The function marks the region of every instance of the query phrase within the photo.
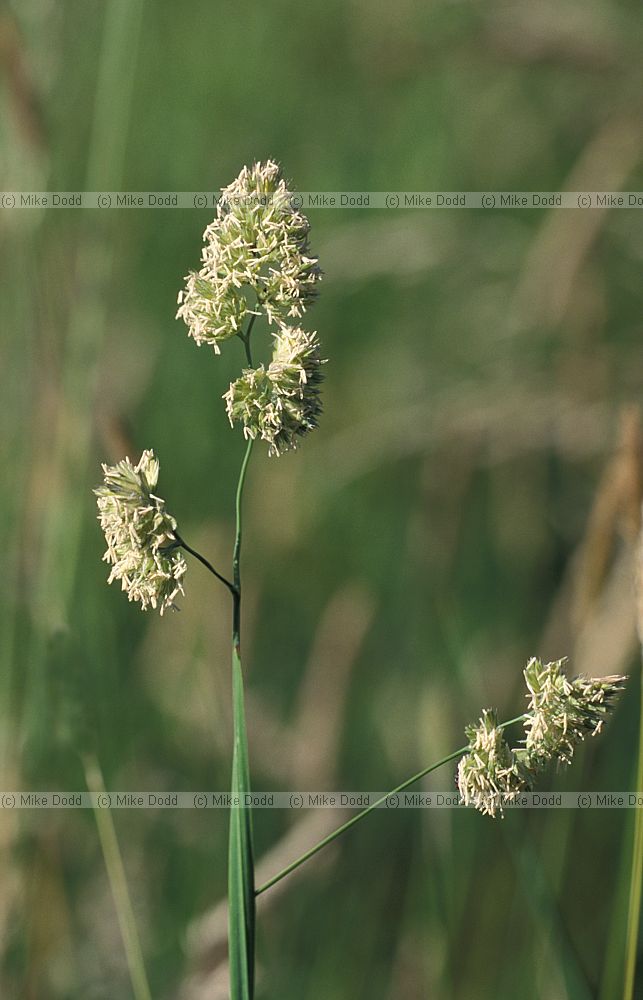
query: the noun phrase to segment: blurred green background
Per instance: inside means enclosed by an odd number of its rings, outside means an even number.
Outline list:
[[[643,387],[640,213],[625,211],[317,211],[311,211],[312,243],[327,276],[307,325],[318,330],[328,359],[322,427],[296,453],[272,461],[257,447],[247,491],[245,654],[253,783],[257,789],[383,789],[463,743],[462,727],[491,704],[506,718],[523,710],[521,669],[530,655],[570,656],[573,670],[599,674],[631,669],[633,678],[605,735],[583,750],[569,773],[550,776],[550,789],[629,789],[635,784],[639,680],[631,571],[643,477],[637,403]],[[0,177],[2,190],[215,190],[256,159],[276,158],[299,190],[641,190],[643,10],[635,2],[401,3],[176,3],[135,0],[17,0],[0,5]],[[0,214],[0,457],[1,463],[0,746],[3,789],[84,789],[83,753],[95,754],[111,789],[190,790],[227,787],[230,762],[229,601],[198,564],[191,563],[180,615],[144,614],[109,587],[92,491],[101,463],[154,448],[161,461],[160,488],[186,539],[223,568],[230,561],[233,495],[243,442],[228,424],[220,397],[241,364],[241,344],[231,343],[220,358],[194,346],[173,316],[183,275],[198,263],[201,234],[212,213],[195,210],[33,210]],[[620,997],[633,812],[517,812],[496,823],[470,811],[379,812],[264,900],[259,923],[259,996],[289,1000],[474,1000]],[[132,993],[94,818],[89,811],[2,811],[0,815],[0,997],[30,1000],[126,1000]],[[225,997],[226,814],[222,811],[117,811],[115,821],[155,999],[208,1000]],[[261,812],[256,817],[256,847],[266,876],[339,822],[340,813]],[[452,766],[435,773],[425,788],[453,789]]]

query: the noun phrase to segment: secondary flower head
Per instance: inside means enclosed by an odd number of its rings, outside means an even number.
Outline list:
[[[465,731],[469,742],[469,750],[460,760],[457,772],[457,783],[461,799],[465,805],[471,805],[483,813],[495,817],[497,813],[502,814],[502,806],[528,787],[528,773],[522,764],[519,757],[509,746],[498,723],[496,712],[490,710],[484,710],[477,726],[468,726]]]
[[[616,696],[622,689],[626,678],[622,676],[595,678],[578,677],[571,680],[564,674],[565,659],[543,664],[538,658],[531,658],[523,674],[528,690],[529,714],[525,723],[526,735],[525,747],[534,767],[541,767],[554,759],[566,764],[571,762],[575,748],[588,735],[596,735],[601,731]]]
[[[255,369],[245,369],[241,377],[234,382],[224,397],[230,422],[239,421],[243,423],[245,437],[254,439],[259,437],[269,443],[269,455],[279,455],[288,450],[296,448],[299,438],[317,426],[322,407],[319,390],[322,374],[319,344],[315,333],[308,333],[298,327],[282,327],[276,337],[272,360],[266,369],[263,365]]]
[[[158,482],[159,464],[152,451],[146,450],[135,467],[127,457],[114,466],[103,465],[104,483],[95,490],[99,512],[99,520],[108,544],[103,559],[113,565],[107,583],[119,580],[130,601],[140,601],[143,610],[150,606],[163,613],[168,607],[172,607],[175,596],[183,590],[181,581],[186,569],[185,560],[175,547],[177,522],[165,509],[165,502],[152,492]]]
[[[525,746],[513,751],[505,740],[494,712],[484,711],[478,726],[465,729],[470,746],[458,765],[457,782],[463,801],[492,816],[502,809],[502,802],[529,788],[532,780],[553,759],[566,764],[571,762],[575,748],[587,735],[596,735],[601,731],[617,694],[622,690],[626,678],[622,676],[599,678],[580,677],[570,680],[563,671],[564,659],[545,664],[533,657],[523,672],[528,691],[529,710],[523,718],[526,732]]]
[[[186,288],[179,293],[177,317],[183,318],[196,344],[208,343],[219,354],[220,342],[240,333],[245,319],[264,312],[270,323],[282,324],[292,317],[301,317],[314,297],[321,274],[317,258],[312,255],[308,244],[309,222],[298,209],[276,163],[268,161],[244,168],[232,184],[223,189],[215,220],[205,230],[201,269],[186,276]]]

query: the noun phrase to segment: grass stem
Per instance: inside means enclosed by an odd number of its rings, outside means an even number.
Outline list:
[[[176,540],[179,546],[194,557],[200,562],[221,582],[228,588],[233,595],[235,594],[235,585],[217,571],[209,561],[197,551],[188,545],[176,531],[175,534]]]
[[[643,808],[639,807],[635,811],[628,911],[626,937],[623,1000],[633,1000],[636,973],[643,874]],[[638,797],[643,796],[643,661],[642,659],[641,678],[641,697],[639,727],[639,743],[636,788]]]
[[[271,878],[256,890],[257,896],[269,889],[308,860],[383,804],[388,800],[402,792],[425,776],[466,753],[469,747],[465,745],[418,772],[404,781],[351,818]],[[503,729],[526,718],[525,714],[501,724],[499,728]]]
[[[238,799],[239,805],[230,809],[228,887],[228,933],[231,1000],[252,1000],[254,993],[255,889],[252,820],[251,808],[246,803],[246,798],[251,789],[244,702],[243,677],[241,661],[241,551],[243,530],[242,509],[243,494],[253,443],[251,438],[247,444],[238,479],[235,502],[236,529],[233,562],[232,681],[233,715],[233,754],[231,788],[233,798]],[[247,354],[250,360],[249,338],[251,326],[243,339]]]

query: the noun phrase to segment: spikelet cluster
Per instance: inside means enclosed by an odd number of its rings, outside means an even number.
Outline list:
[[[512,749],[506,740],[494,712],[485,709],[478,725],[465,729],[470,746],[458,764],[457,783],[462,802],[492,816],[502,813],[503,802],[508,803],[521,791],[528,790],[539,773],[550,763],[569,764],[576,748],[586,737],[600,732],[619,692],[623,689],[626,678],[620,675],[594,679],[579,677],[570,680],[564,673],[564,659],[544,664],[538,658],[531,658],[524,671],[529,706],[524,719],[525,738],[523,747]]]
[[[245,438],[266,440],[270,456],[294,449],[301,437],[317,426],[321,411],[320,388],[322,374],[319,342],[315,333],[307,333],[293,321],[302,317],[316,295],[321,272],[308,244],[309,222],[299,210],[276,162],[269,161],[244,168],[234,182],[222,190],[215,220],[205,229],[201,269],[186,276],[186,287],[179,294],[178,316],[186,322],[190,336],[200,345],[206,343],[220,354],[220,344],[236,335],[243,340],[249,355],[249,331],[254,317],[263,315],[272,327],[273,351],[269,365],[245,368],[224,395],[230,424],[242,423]]]
[[[477,726],[468,726],[465,731],[469,742],[469,752],[460,759],[457,774],[457,784],[463,803],[474,807],[483,813],[493,817],[502,812],[503,804],[510,801],[528,786],[528,777],[519,759],[509,746],[499,725],[496,713],[491,710],[484,710]]]
[[[270,323],[279,326],[287,324],[292,317],[301,318],[310,302],[314,299],[321,276],[317,258],[312,255],[308,243],[309,221],[298,209],[276,162],[268,161],[244,168],[234,182],[222,190],[215,219],[205,230],[201,269],[186,276],[186,288],[179,293],[177,316],[183,319],[197,344],[207,343],[219,354],[219,343],[242,332],[244,321],[250,316],[264,313]]]
[[[153,493],[158,481],[159,464],[152,451],[147,449],[135,467],[127,457],[114,466],[103,465],[104,483],[95,489],[99,514],[99,520],[107,542],[107,549],[103,558],[112,566],[107,583],[119,580],[130,601],[139,601],[143,610],[149,607],[158,609],[161,615],[171,606],[178,592],[183,593],[182,578],[186,570],[185,560],[177,548],[176,532],[177,522],[165,509],[165,502]]]
[[[321,360],[318,341],[315,333],[308,333],[298,327],[280,329],[275,339],[275,347],[272,360],[267,368],[245,369],[242,374],[230,387],[224,397],[230,423],[241,421],[245,437],[254,439],[258,437],[267,442],[270,455],[279,455],[288,450],[296,448],[299,438],[317,426],[321,408],[319,387],[322,380]]]
[[[546,766],[552,759],[569,765],[576,748],[586,737],[596,735],[601,731],[616,696],[622,689],[625,678],[618,676],[590,679],[581,676],[570,680],[563,671],[565,659],[544,664],[536,658],[532,658],[523,672],[528,692],[528,716],[525,724],[526,734],[525,747],[534,766]]]

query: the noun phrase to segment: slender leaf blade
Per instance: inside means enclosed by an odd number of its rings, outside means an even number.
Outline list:
[[[255,906],[252,822],[251,808],[247,800],[250,790],[249,767],[241,664],[236,643],[233,648],[232,672],[234,739],[231,792],[233,801],[230,813],[228,897],[229,951],[231,1000],[252,1000],[254,989],[254,962]]]

